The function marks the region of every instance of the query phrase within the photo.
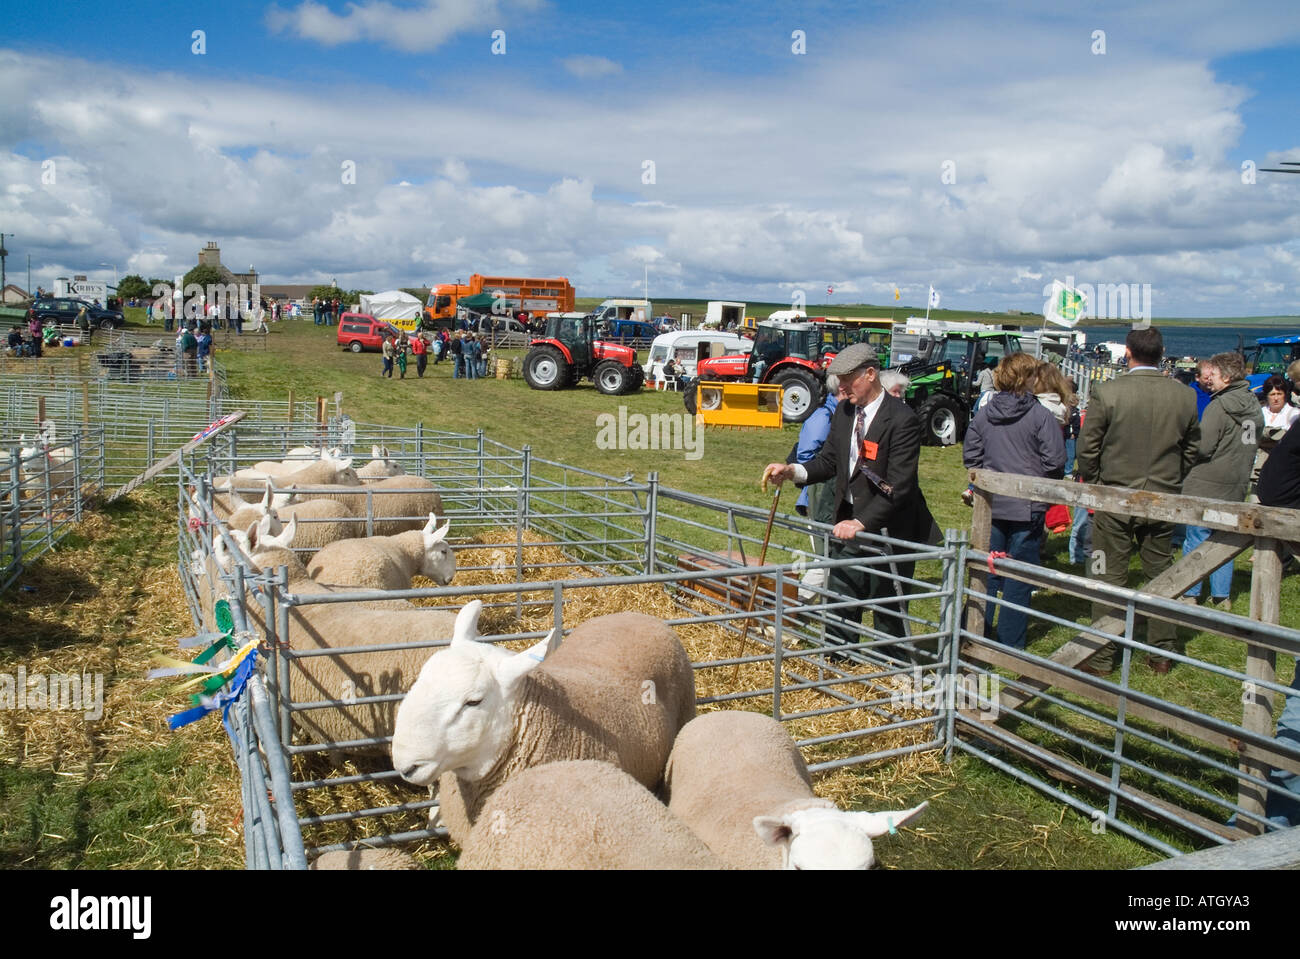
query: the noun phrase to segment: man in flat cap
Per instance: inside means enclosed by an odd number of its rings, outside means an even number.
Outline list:
[[[799,486],[835,479],[835,521],[831,558],[875,556],[881,548],[852,542],[860,531],[912,542],[937,543],[941,536],[918,485],[918,465],[923,433],[921,422],[904,402],[881,389],[877,352],[866,343],[847,346],[826,369],[839,377],[842,400],[833,415],[830,433],[817,457],[804,464],[771,463],[764,469],[763,482],[791,479]],[[907,637],[906,600],[898,596],[908,588],[864,566],[833,569],[829,588],[841,594],[871,600],[895,598],[894,602],[874,611],[875,630],[898,637]],[[906,578],[913,577],[915,562],[901,562],[875,568]],[[844,644],[864,640],[850,628],[832,629]],[[862,609],[852,608],[837,611],[848,621],[860,625]]]

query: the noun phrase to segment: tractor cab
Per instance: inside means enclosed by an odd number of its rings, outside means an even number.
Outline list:
[[[995,364],[1008,354],[1021,351],[1019,335],[1002,331],[982,332],[950,332],[940,336],[895,334],[892,345],[896,358],[901,361],[894,366],[911,379],[906,399],[923,423],[927,440],[938,445],[951,445],[959,442],[972,415],[977,398],[975,386],[978,373],[991,361]]]
[[[591,314],[566,313],[555,313],[548,317],[543,339],[556,341],[566,349],[573,365],[584,369],[590,366],[594,339],[594,322]]]
[[[1259,393],[1270,375],[1281,375],[1285,380],[1288,366],[1300,358],[1300,335],[1294,335],[1264,337],[1257,340],[1256,344],[1244,352],[1248,380],[1252,391]]]

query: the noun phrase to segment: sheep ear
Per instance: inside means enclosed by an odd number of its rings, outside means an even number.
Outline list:
[[[527,674],[541,664],[541,658],[533,655],[533,650],[529,649],[506,657],[494,663],[494,670],[497,680],[506,696],[511,696]]]
[[[479,636],[477,626],[483,603],[479,600],[474,600],[464,605],[457,616],[451,646],[475,643]]]
[[[851,814],[855,817],[854,824],[869,836],[873,838],[890,833],[896,832],[897,828],[918,815],[928,806],[928,800],[916,807],[902,811],[881,812],[869,813],[864,812]]]
[[[552,629],[545,638],[523,652],[523,654],[528,656],[539,662],[543,661],[548,653],[550,647],[549,645],[556,634],[556,630]]]
[[[449,523],[445,524],[440,527],[436,528],[437,518],[436,513],[431,513],[429,521],[423,531],[426,539],[425,542],[426,548],[431,548],[445,539],[449,528]]]
[[[258,546],[259,528],[260,520],[251,524],[244,533],[246,539],[248,544],[248,552],[250,553],[256,550]]]
[[[340,472],[347,470],[352,466],[353,458],[350,457],[344,460],[339,460],[335,461],[337,467]]]
[[[285,549],[290,548],[296,534],[296,516],[294,516],[286,527],[281,524],[281,529],[273,536],[263,535],[262,549],[278,546]],[[278,516],[274,520],[279,523]]]
[[[793,834],[793,829],[787,817],[757,816],[752,821],[754,829],[760,838],[767,844],[777,846],[788,844]]]
[[[269,480],[265,485],[265,492],[261,504],[261,506],[264,511],[268,511],[271,509],[272,495],[272,484]]]

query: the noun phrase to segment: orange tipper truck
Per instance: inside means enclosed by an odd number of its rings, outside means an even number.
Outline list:
[[[531,278],[488,276],[474,274],[467,285],[457,284],[443,284],[435,286],[429,296],[425,310],[426,322],[438,326],[450,326],[454,324],[457,304],[461,298],[488,293],[503,299],[503,309],[513,315],[525,310],[531,315],[573,311],[575,290],[566,278]]]

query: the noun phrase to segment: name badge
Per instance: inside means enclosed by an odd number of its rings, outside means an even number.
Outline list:
[[[874,461],[877,457],[878,451],[878,444],[875,442],[863,440],[861,444],[861,458]]]

